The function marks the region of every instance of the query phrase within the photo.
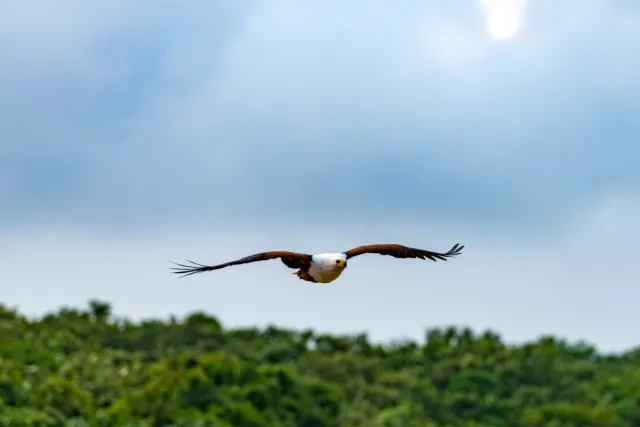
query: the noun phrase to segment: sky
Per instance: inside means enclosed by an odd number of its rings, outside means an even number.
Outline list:
[[[29,315],[40,315],[63,306],[84,306],[91,297],[111,302],[117,315],[138,319],[185,315],[200,310],[216,315],[227,327],[274,325],[336,333],[368,333],[374,340],[423,339],[426,328],[451,325],[494,330],[511,343],[550,334],[573,341],[585,340],[608,352],[638,347],[640,282],[635,251],[640,229],[640,4],[630,0],[500,0],[303,2],[279,1],[190,2],[101,0],[91,2],[43,0],[37,3],[3,2],[0,6],[0,251],[3,269],[0,302]],[[466,246],[461,255],[446,262],[401,260],[375,255],[355,258],[338,281],[325,285],[302,282],[278,261],[251,264],[182,279],[170,274],[170,261],[192,260],[212,264],[275,248],[310,253],[341,251],[366,243],[398,243],[443,252],[459,241]]]

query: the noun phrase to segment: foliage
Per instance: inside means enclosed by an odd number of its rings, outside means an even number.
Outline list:
[[[572,344],[548,336],[522,345],[507,345],[495,333],[474,334],[471,330],[450,328],[428,330],[424,343],[398,342],[385,345],[371,343],[365,335],[333,336],[274,328],[225,330],[218,320],[204,313],[195,313],[182,320],[132,322],[114,317],[110,304],[92,300],[86,310],[65,308],[38,319],[28,319],[13,310],[0,305],[0,426],[56,426],[291,427],[628,427],[640,425],[640,351],[617,355],[602,355],[585,343]]]

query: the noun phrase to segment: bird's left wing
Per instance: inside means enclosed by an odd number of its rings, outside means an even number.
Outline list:
[[[309,265],[311,261],[311,256],[306,254],[286,251],[270,251],[256,254],[232,261],[216,265],[205,265],[189,261],[193,265],[188,265],[173,263],[179,267],[172,268],[174,273],[179,274],[183,277],[193,274],[220,269],[230,266],[262,261],[279,258],[286,265],[291,268],[302,268]]]
[[[392,256],[398,258],[416,258],[423,259],[427,258],[437,262],[438,259],[446,261],[446,258],[458,255],[464,247],[457,244],[452,247],[448,252],[441,253],[420,249],[408,247],[397,244],[376,244],[372,245],[365,245],[354,248],[345,252],[347,259],[360,255],[368,253],[372,253]]]

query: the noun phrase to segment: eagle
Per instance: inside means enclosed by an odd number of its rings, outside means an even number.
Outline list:
[[[397,258],[416,258],[424,260],[428,258],[433,261],[442,260],[458,255],[464,247],[457,243],[448,252],[442,253],[409,247],[397,244],[376,244],[360,246],[341,253],[322,253],[313,255],[287,251],[271,251],[259,253],[235,260],[215,265],[204,265],[187,260],[191,265],[172,263],[178,267],[172,267],[173,272],[183,277],[199,273],[216,270],[231,266],[275,259],[280,259],[287,267],[298,270],[292,274],[297,276],[302,280],[315,283],[330,283],[337,279],[347,267],[347,261],[354,257],[365,254],[377,254],[391,256]]]

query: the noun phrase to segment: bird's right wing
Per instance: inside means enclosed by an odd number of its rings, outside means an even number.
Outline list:
[[[256,254],[232,261],[216,265],[204,265],[187,260],[191,265],[173,263],[179,267],[172,267],[174,273],[179,274],[183,277],[193,274],[216,270],[230,266],[243,264],[280,258],[282,262],[290,268],[301,268],[308,267],[311,262],[311,255],[285,251],[270,251]]]

